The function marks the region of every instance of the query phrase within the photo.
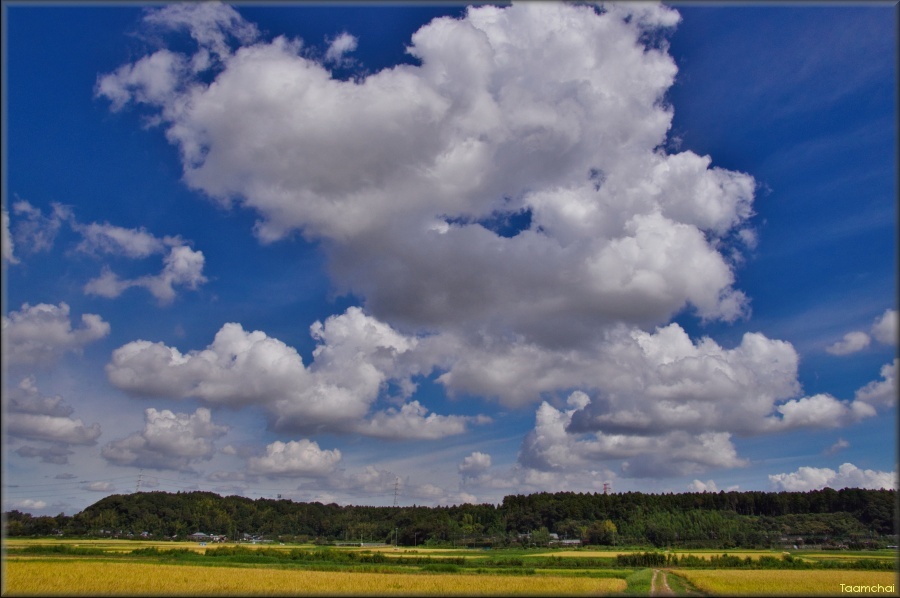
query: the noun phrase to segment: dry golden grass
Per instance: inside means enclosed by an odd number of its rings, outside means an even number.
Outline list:
[[[333,572],[257,568],[215,567],[80,561],[23,561],[12,559],[6,561],[3,596],[50,595],[93,596],[102,595],[263,595],[326,596],[390,595],[437,596],[505,596],[520,595],[585,596],[621,592],[626,588],[625,580],[532,575],[526,576]]]
[[[788,595],[810,596],[815,595],[840,595],[863,594],[897,595],[897,580],[894,572],[841,571],[831,570],[692,570],[680,569],[675,573],[689,581],[699,589],[710,594],[734,596],[741,595],[783,596]],[[855,591],[844,588],[863,586],[880,586],[885,588],[889,587],[891,591]]]

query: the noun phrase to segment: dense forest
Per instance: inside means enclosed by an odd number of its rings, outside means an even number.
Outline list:
[[[500,505],[487,504],[438,507],[367,507],[223,496],[208,492],[145,492],[108,496],[73,516],[34,516],[16,511],[4,513],[4,532],[9,536],[100,536],[168,538],[183,539],[196,532],[226,536],[230,541],[251,538],[285,541],[396,543],[401,546],[434,545],[478,546],[549,545],[557,541],[595,545],[702,548],[779,547],[786,545],[859,548],[896,545],[897,495],[895,490],[829,489],[806,492],[734,492],[667,494],[620,493],[598,494],[565,492],[507,496]]]

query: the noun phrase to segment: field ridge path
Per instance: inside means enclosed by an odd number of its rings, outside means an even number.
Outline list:
[[[667,580],[666,572],[654,568],[651,580],[650,595],[653,596],[674,596],[675,594],[669,586]],[[661,588],[657,581],[658,575],[661,579]]]

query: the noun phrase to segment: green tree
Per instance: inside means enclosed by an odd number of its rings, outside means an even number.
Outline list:
[[[602,521],[598,520],[593,522],[588,528],[587,533],[589,544],[602,545],[611,545],[615,544],[618,532],[616,525],[610,519],[606,519]]]
[[[541,546],[549,546],[550,540],[550,535],[549,531],[547,527],[542,527],[537,530],[533,530],[531,533],[531,541],[534,545]]]

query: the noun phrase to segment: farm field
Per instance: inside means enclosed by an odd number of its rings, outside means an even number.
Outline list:
[[[897,577],[895,572],[840,571],[822,570],[785,571],[757,570],[696,570],[680,569],[676,572],[669,572],[670,579],[673,573],[687,580],[701,591],[713,595],[782,596],[786,595],[819,596],[854,595],[878,595],[897,596]]]
[[[648,568],[616,566],[615,555],[640,553],[644,550],[458,549],[371,547],[329,547],[295,544],[209,544],[139,540],[87,540],[59,539],[13,539],[4,541],[3,596],[46,595],[389,595],[495,596],[520,595],[586,596],[609,595],[645,596],[671,590],[677,595],[838,595],[865,593],[842,591],[842,587],[877,586],[897,588],[894,571],[855,570],[871,558],[897,562],[895,551],[791,552],[795,558],[802,557],[807,562],[846,560],[853,569],[724,569],[673,567]],[[781,557],[782,551],[732,550],[727,555],[741,558]],[[723,555],[723,551],[684,550],[671,553],[706,558]]]
[[[90,561],[27,561],[11,560],[6,563],[4,596],[45,595],[253,595],[282,595],[305,596],[349,595],[478,596],[503,595],[536,595],[585,596],[621,592],[627,587],[624,579],[542,575],[516,576],[465,574],[419,574],[292,570],[251,567],[213,567],[186,565],[147,564],[128,562],[105,562],[101,569]]]
[[[719,556],[726,554],[744,559],[748,557],[755,560],[765,556],[774,556],[779,557],[783,554],[788,553],[795,557],[807,560],[874,559],[896,559],[897,553],[893,550],[874,550],[864,551],[858,550],[854,551],[846,550],[821,550],[815,551],[801,550],[779,551],[760,549],[719,549],[715,550],[672,550],[667,552],[679,556],[696,556],[702,558],[708,558],[712,556]]]

